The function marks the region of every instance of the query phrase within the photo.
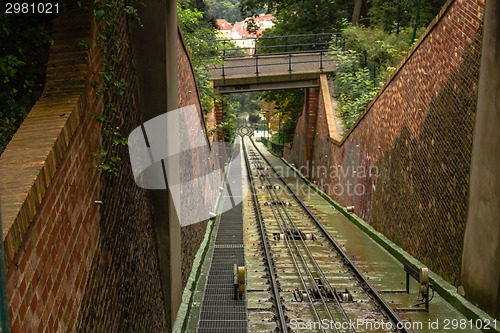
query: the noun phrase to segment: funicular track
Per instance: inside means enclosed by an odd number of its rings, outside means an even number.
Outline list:
[[[257,147],[251,138],[243,138],[243,148],[250,188],[267,269],[270,287],[272,291],[278,329],[285,332],[290,331],[292,318],[304,322],[308,321],[318,323],[312,330],[319,332],[410,332],[397,314],[344,252],[342,248],[328,232]],[[354,325],[359,319],[390,323],[398,330],[376,329],[360,329]],[[306,320],[301,316],[308,313],[310,315]],[[315,256],[318,251],[327,255]],[[348,288],[342,281],[349,281]],[[246,145],[249,139],[252,145]]]

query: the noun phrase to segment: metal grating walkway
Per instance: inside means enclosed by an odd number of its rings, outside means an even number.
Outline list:
[[[234,300],[233,275],[234,264],[241,266],[245,265],[243,238],[243,214],[241,201],[242,195],[242,173],[241,160],[237,158],[233,160],[229,171],[227,183],[224,189],[224,195],[223,212],[219,223],[212,260],[200,312],[197,332],[201,333],[228,332],[234,333],[247,332],[247,308],[245,299]],[[235,154],[239,153],[240,145],[238,141],[235,145]]]

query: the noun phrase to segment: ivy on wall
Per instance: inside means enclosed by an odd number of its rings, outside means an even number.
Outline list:
[[[126,94],[128,85],[124,78],[119,74],[120,63],[119,54],[122,48],[129,48],[127,41],[120,37],[120,31],[119,18],[124,14],[129,18],[136,20],[140,23],[137,11],[134,7],[134,2],[122,0],[94,0],[93,15],[95,20],[100,28],[95,43],[102,55],[101,70],[98,74],[98,79],[92,82],[91,86],[97,90],[96,97],[102,97],[104,102],[104,109],[101,113],[95,112],[91,114],[101,125],[101,132],[106,138],[98,150],[92,153],[97,159],[96,167],[104,171],[117,175],[121,159],[118,155],[118,147],[127,145],[128,141],[120,129],[120,125],[123,121],[120,112],[120,99]],[[87,42],[82,40],[81,44],[88,48],[92,46]]]

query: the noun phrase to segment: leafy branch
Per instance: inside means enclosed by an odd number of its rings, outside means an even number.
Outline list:
[[[102,56],[98,78],[91,83],[92,88],[97,89],[96,98],[102,97],[104,102],[103,112],[94,112],[90,114],[101,124],[101,132],[107,138],[97,151],[91,153],[97,159],[96,168],[118,175],[118,166],[121,160],[118,152],[119,146],[125,146],[129,143],[120,130],[120,126],[123,122],[119,101],[126,93],[128,86],[125,78],[121,77],[119,72],[120,64],[120,54],[124,48],[129,48],[127,41],[121,38],[119,21],[123,14],[140,22],[137,11],[132,4],[124,0],[94,0],[93,15],[100,29],[97,35],[96,44]],[[79,44],[87,48],[91,47],[88,42],[83,41]]]

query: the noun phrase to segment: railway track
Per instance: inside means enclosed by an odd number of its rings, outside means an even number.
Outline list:
[[[269,162],[250,138],[243,138],[243,149],[255,218],[253,242],[260,244],[260,250],[254,254],[262,260],[262,265],[256,264],[263,274],[260,281],[267,281],[274,316],[271,320],[275,321],[276,330],[282,332],[300,331],[302,329],[319,332],[412,332],[404,324],[398,315],[382,297],[360,270],[349,258],[340,246]],[[252,298],[252,286],[247,291],[248,297]],[[261,288],[254,288],[261,293],[266,292]]]

